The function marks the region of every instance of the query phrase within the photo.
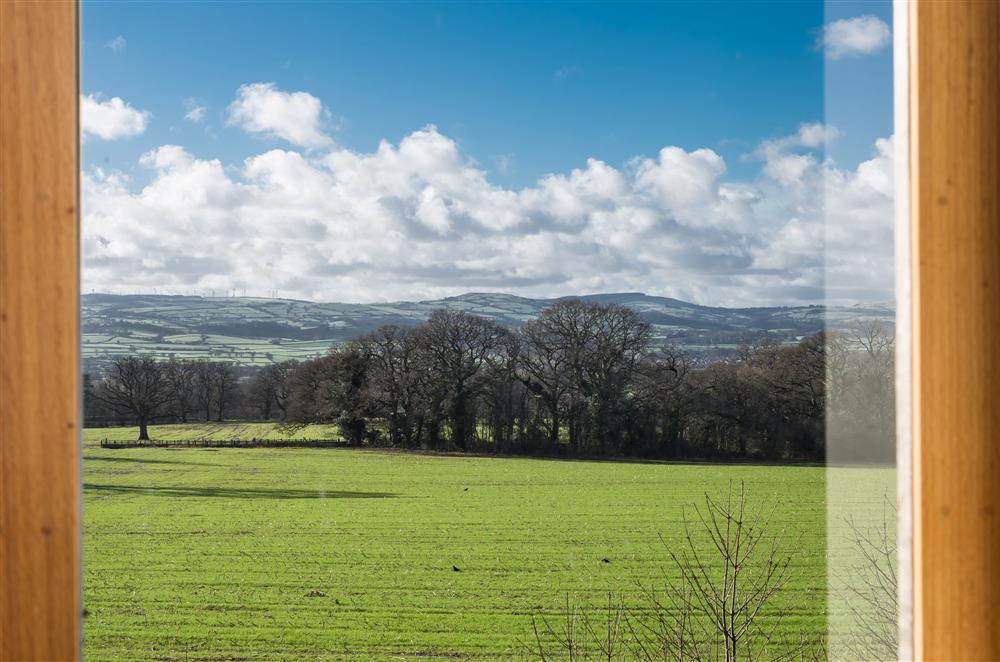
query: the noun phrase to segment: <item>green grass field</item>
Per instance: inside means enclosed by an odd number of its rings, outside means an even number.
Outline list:
[[[265,440],[314,439],[336,439],[340,438],[337,426],[328,424],[312,424],[284,427],[276,423],[256,422],[200,422],[196,423],[157,425],[148,426],[151,439],[164,441],[203,440],[259,439]],[[100,440],[106,439],[114,441],[136,441],[139,429],[131,427],[89,429],[85,431],[85,444],[99,444]]]
[[[673,573],[661,543],[680,544],[682,509],[710,494],[724,494],[731,481],[744,481],[753,498],[778,504],[771,526],[795,553],[792,580],[775,605],[786,615],[781,632],[790,640],[823,632],[826,626],[825,469],[818,467],[638,463],[444,456],[338,449],[99,449],[95,442],[104,437],[132,438],[134,430],[86,430],[84,456],[85,651],[89,660],[400,659],[526,659],[533,613],[557,613],[569,593],[580,604],[600,604],[612,590],[639,604],[639,584],[662,585],[662,572]],[[884,469],[857,482],[891,481]],[[156,428],[153,438],[164,438],[172,430]]]

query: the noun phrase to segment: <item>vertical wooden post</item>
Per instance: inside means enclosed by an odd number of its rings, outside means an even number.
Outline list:
[[[1000,398],[1000,181],[1000,4],[994,0],[926,0],[910,4],[911,56],[910,121],[913,307],[914,559],[914,653],[920,660],[1000,660]]]
[[[76,1],[0,1],[0,282],[0,660],[69,660],[79,658],[81,633],[79,402],[78,271],[78,18]]]

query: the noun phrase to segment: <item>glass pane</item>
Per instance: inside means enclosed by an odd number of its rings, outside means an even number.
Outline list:
[[[83,192],[84,519],[86,650],[94,659],[894,659],[897,645],[895,412],[894,165],[891,4],[828,2],[796,3],[84,3],[82,80]]]
[[[896,356],[894,228],[896,145],[893,122],[893,40],[890,4],[827,2],[826,11],[825,117],[828,125],[837,129],[836,139],[828,144],[824,208],[826,223],[826,294],[828,310],[847,305],[849,312],[831,315],[826,342],[827,450],[827,537],[829,617],[829,653],[834,659],[899,660],[898,623],[899,568],[897,542],[897,499],[895,393]]]

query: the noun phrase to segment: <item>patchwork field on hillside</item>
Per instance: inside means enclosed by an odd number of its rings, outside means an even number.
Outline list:
[[[659,587],[674,570],[663,546],[680,546],[683,537],[682,510],[743,481],[752,499],[777,505],[770,527],[794,554],[791,580],[774,605],[785,614],[780,636],[790,642],[821,633],[826,627],[825,469],[818,467],[636,463],[439,456],[369,451],[306,449],[99,449],[94,444],[113,430],[87,430],[84,453],[85,640],[88,660],[210,659],[488,659],[529,657],[532,615],[543,613],[555,618],[569,595],[575,604],[597,606],[612,592],[624,592],[628,604],[639,605],[641,587]],[[889,471],[873,470],[858,477],[858,484],[891,483]]]
[[[331,348],[386,324],[409,326],[425,320],[434,309],[460,310],[494,320],[504,327],[516,327],[533,318],[556,299],[532,299],[497,293],[472,293],[440,300],[370,304],[325,303],[248,297],[221,297],[87,294],[81,298],[82,356],[86,371],[101,373],[116,356],[143,354],[164,358],[221,361],[244,367],[265,365],[290,359],[303,360],[322,355]],[[773,340],[790,342],[825,328],[843,328],[860,319],[879,319],[891,324],[894,310],[884,305],[841,307],[804,306],[732,309],[701,306],[679,300],[633,293],[584,296],[585,300],[623,304],[636,310],[642,319],[652,325],[656,342],[667,342],[684,348],[695,356],[714,358],[731,354],[738,345],[765,334]]]

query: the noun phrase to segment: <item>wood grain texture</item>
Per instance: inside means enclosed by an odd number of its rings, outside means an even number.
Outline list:
[[[915,657],[924,660],[1000,660],[1000,399],[1000,341],[1000,42],[1000,2],[973,0],[932,1],[911,4],[911,155],[914,347]]]
[[[77,7],[75,2],[4,2],[0,2],[0,251],[0,610],[0,660],[70,660],[79,658],[81,634],[78,279],[78,142]]]

